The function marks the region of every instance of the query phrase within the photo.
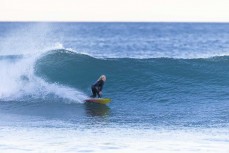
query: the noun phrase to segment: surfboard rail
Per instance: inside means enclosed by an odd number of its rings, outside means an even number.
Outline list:
[[[111,100],[110,98],[88,98],[90,99],[86,99],[85,102],[88,102],[102,104],[107,104],[112,101]]]

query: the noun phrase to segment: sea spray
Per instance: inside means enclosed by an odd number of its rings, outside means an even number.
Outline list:
[[[48,38],[48,31],[49,23],[40,23],[42,24],[28,25],[28,27],[18,28],[9,32],[0,44],[0,72],[1,78],[0,95],[0,99],[5,100],[21,100],[26,97],[38,98],[41,97],[46,97],[49,95],[53,95],[68,99],[72,102],[76,101],[81,103],[86,97],[86,95],[75,88],[74,89],[57,83],[58,82],[50,84],[41,78],[37,77],[34,73],[34,66],[37,60],[41,57],[47,52],[52,49],[63,48],[62,44],[58,42],[53,42],[47,41],[52,38]]]

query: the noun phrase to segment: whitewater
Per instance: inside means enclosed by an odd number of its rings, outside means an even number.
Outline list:
[[[220,152],[225,153],[229,151],[228,143],[229,139],[229,108],[228,95],[229,88],[228,84],[229,70],[229,24],[225,23],[89,23],[71,22],[67,23],[55,22],[44,23],[40,22],[0,22],[0,29],[0,129],[0,151],[5,152]],[[90,87],[102,73],[107,76],[107,81],[104,87],[103,96],[111,98],[112,102],[108,105],[96,105],[84,103],[85,99],[91,94]]]

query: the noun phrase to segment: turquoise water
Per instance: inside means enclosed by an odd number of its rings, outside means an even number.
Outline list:
[[[228,98],[229,56],[229,24],[205,23],[11,23],[1,22],[0,27],[0,73],[1,77],[0,96],[0,148],[5,152],[118,152],[122,151],[141,152],[228,152],[229,103]],[[112,103],[105,105],[84,104],[84,100],[91,94],[90,87],[102,73],[108,77],[103,92],[103,97],[108,97],[112,99]]]

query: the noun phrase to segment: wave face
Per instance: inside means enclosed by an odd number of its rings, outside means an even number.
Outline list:
[[[128,94],[128,96],[131,94],[130,98],[146,99],[147,100],[151,99],[157,94],[162,97],[163,93],[166,93],[172,97],[174,93],[183,97],[186,95],[192,99],[190,95],[194,94],[198,94],[198,97],[218,99],[217,93],[225,94],[222,91],[226,94],[229,74],[229,69],[227,65],[229,64],[229,57],[218,57],[203,59],[183,59],[161,58],[142,59],[122,58],[111,58],[101,59],[82,54],[75,53],[67,50],[62,49],[60,50],[54,50],[39,59],[36,63],[36,75],[44,78],[50,82],[58,82],[86,92],[92,83],[102,74],[106,74],[108,78],[106,94],[117,95],[121,94],[122,96]],[[212,95],[208,95],[209,91],[214,93]]]
[[[87,116],[107,116],[110,123],[116,125],[147,126],[165,127],[169,126],[182,127],[228,127],[228,102],[229,52],[228,48],[229,24],[173,23],[0,23],[0,29],[3,33],[0,37],[0,68],[1,84],[0,88],[1,114],[19,114],[27,116],[38,116],[65,121],[76,124],[87,125],[95,121]],[[107,107],[98,107],[82,105],[83,101],[91,94],[90,87],[102,73],[107,76],[107,81],[104,87],[103,96],[112,98],[112,103]],[[1,124],[14,124],[3,119]],[[45,122],[32,123],[42,127]],[[53,123],[53,126],[63,126],[58,123]],[[33,122],[28,118],[22,118],[28,122]]]
[[[108,80],[105,85],[104,91],[104,95],[115,100],[113,105],[126,113],[131,112],[131,120],[139,118],[140,115],[145,118],[137,121],[151,123],[160,122],[161,118],[152,120],[151,115],[159,115],[163,111],[170,114],[166,118],[168,125],[178,121],[182,126],[191,125],[206,126],[210,124],[213,126],[229,123],[224,113],[228,107],[227,99],[228,95],[228,85],[229,69],[227,65],[229,64],[229,57],[218,57],[203,59],[183,59],[161,58],[140,59],[124,58],[108,58],[102,59],[61,49],[51,51],[36,62],[36,75],[51,83],[57,82],[73,88],[79,89],[85,93],[90,94],[90,85],[102,74],[106,74]],[[207,119],[200,121],[199,117],[207,115]],[[130,122],[128,118],[126,122]]]

